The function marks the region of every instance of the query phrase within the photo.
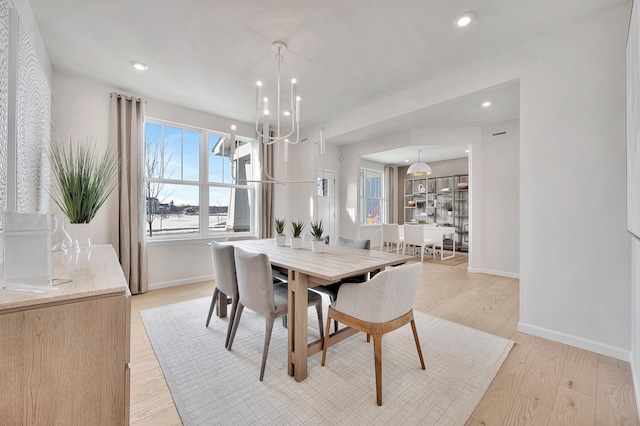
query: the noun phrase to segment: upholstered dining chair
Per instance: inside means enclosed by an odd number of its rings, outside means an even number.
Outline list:
[[[412,310],[417,287],[422,269],[422,264],[416,263],[392,268],[388,268],[375,276],[365,283],[357,283],[343,284],[340,289],[337,300],[329,306],[321,365],[325,365],[327,350],[329,343],[329,334],[331,318],[353,328],[373,336],[375,368],[377,406],[382,405],[382,336],[410,322],[422,370],[425,366]]]
[[[425,227],[421,225],[414,225],[404,224],[404,244],[402,254],[405,254],[407,246],[412,246],[415,250],[416,246],[421,248],[421,261],[424,262],[424,254],[425,246],[431,246],[435,252],[434,245],[435,241],[429,238],[425,238]]]
[[[286,284],[273,285],[271,267],[268,255],[261,253],[251,253],[236,247],[234,254],[238,287],[239,300],[227,349],[231,350],[232,346],[245,306],[265,318],[265,332],[260,375],[260,381],[263,380],[268,351],[274,323],[277,318],[287,314],[288,306],[288,292]],[[316,293],[308,290],[308,306],[315,306],[318,318],[320,335],[323,339],[323,318],[321,297]]]
[[[325,286],[318,286],[311,289],[324,294],[325,294],[330,298],[330,302],[334,302],[337,297],[338,291],[341,285],[346,282],[363,282],[367,280],[367,275],[363,275],[361,276],[351,277],[344,279],[339,282]],[[337,237],[335,245],[339,246],[369,250],[370,248],[370,239],[352,239],[341,237]],[[338,331],[338,323],[336,320],[334,330]]]
[[[401,233],[399,224],[382,224],[381,232],[382,236],[380,251],[382,251],[385,247],[387,251],[392,250],[394,243],[396,246],[396,253],[400,253],[400,249],[403,247],[404,239]]]
[[[283,283],[288,283],[288,278],[287,272],[285,269],[284,271],[276,267],[272,267],[272,272],[273,280],[274,284]],[[243,235],[239,236],[226,237],[225,241],[233,241],[252,240],[256,240],[257,237],[250,235]],[[285,322],[282,323],[285,324]]]
[[[235,269],[234,250],[234,246],[226,246],[215,242],[211,242],[211,254],[214,272],[215,284],[215,288],[212,299],[206,323],[206,327],[208,327],[214,310],[219,293],[222,292],[232,299],[232,304],[224,347],[228,346],[230,336],[238,304],[238,289]]]

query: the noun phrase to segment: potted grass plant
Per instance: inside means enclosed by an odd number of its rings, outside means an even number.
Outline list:
[[[322,220],[317,221],[312,221],[310,225],[311,227],[311,233],[314,238],[311,243],[312,243],[312,248],[313,252],[320,253],[324,252],[325,241],[322,236],[324,231],[323,226]]]
[[[53,190],[51,194],[52,198],[69,220],[73,247],[74,250],[89,249],[91,237],[91,223],[98,211],[116,187],[119,163],[115,152],[111,149],[101,152],[96,147],[94,142],[89,139],[83,143],[79,141],[71,142],[66,146],[57,141],[52,143],[49,148],[48,153],[53,179]]]
[[[301,234],[304,227],[304,221],[292,221],[291,224],[292,235],[291,242],[291,248],[302,248],[302,243]]]
[[[275,218],[276,242],[277,246],[284,246],[286,241],[286,236],[284,233],[284,231],[286,223],[286,219],[282,218]]]

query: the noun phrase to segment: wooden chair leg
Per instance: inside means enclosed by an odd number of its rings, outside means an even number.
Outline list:
[[[375,365],[376,389],[376,393],[377,405],[380,406],[382,405],[382,345],[382,335],[380,331],[376,330],[373,334],[374,355]]]
[[[414,319],[412,317],[411,324],[411,325],[419,357],[421,364],[421,366],[423,370],[425,369],[425,365],[418,336],[417,330]]]
[[[219,289],[216,287],[214,291],[213,296],[210,307],[206,323],[206,327],[208,327],[216,304],[216,300],[219,292]]]
[[[270,342],[271,337],[274,323],[275,319],[271,318],[265,318],[265,331],[264,342],[261,367],[259,380],[262,381],[263,379]]]

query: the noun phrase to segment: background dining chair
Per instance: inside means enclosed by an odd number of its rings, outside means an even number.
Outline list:
[[[232,299],[232,303],[225,341],[225,347],[228,346],[231,331],[236,313],[238,302],[238,289],[235,270],[234,247],[220,244],[215,242],[211,242],[211,253],[215,283],[215,288],[212,299],[206,323],[206,327],[208,327],[214,310],[219,293],[222,292]],[[227,303],[226,300],[220,303]]]
[[[341,285],[346,282],[363,282],[367,280],[367,274],[359,276],[346,278],[337,283],[332,284],[325,286],[318,286],[313,288],[314,291],[325,294],[330,298],[330,302],[334,302],[337,297],[338,291]],[[338,237],[336,240],[335,245],[339,246],[370,250],[370,239],[350,239],[342,237]],[[334,330],[338,331],[338,323],[336,320]]]
[[[328,335],[332,318],[353,328],[373,336],[375,367],[377,406],[382,405],[382,335],[405,325],[410,322],[422,369],[425,367],[412,309],[422,268],[421,264],[415,263],[388,269],[381,272],[365,283],[358,284],[354,283],[342,285],[337,299],[329,308],[323,348],[323,353],[321,365],[325,365],[327,350],[329,343]]]
[[[421,262],[425,261],[424,260],[424,254],[425,246],[431,246],[435,253],[435,248],[434,246],[435,242],[433,239],[425,237],[425,232],[427,228],[421,225],[414,225],[404,224],[404,238],[405,240],[402,254],[405,254],[406,248],[408,246],[417,247],[421,247]]]
[[[276,267],[272,267],[272,272],[273,280],[274,284],[283,283],[288,283],[288,272]],[[254,240],[259,239],[252,235],[243,235],[241,236],[237,236],[227,237],[224,241],[235,241],[250,240]],[[283,322],[284,325],[287,322]]]
[[[401,236],[400,227],[398,224],[382,224],[382,230],[381,228],[382,237],[380,251],[384,250],[386,244],[386,251],[392,250],[395,243],[396,245],[396,253],[399,253],[401,248],[403,245],[403,236]]]
[[[232,346],[241,318],[244,307],[248,308],[265,318],[265,332],[260,375],[260,382],[263,378],[274,321],[278,318],[287,314],[288,306],[288,294],[287,285],[283,284],[273,285],[271,268],[269,257],[263,253],[251,253],[236,247],[234,254],[238,287],[239,299],[237,310],[227,349],[231,350]],[[320,335],[323,339],[323,320],[321,296],[307,289],[308,299],[308,306],[315,306],[318,318]]]
[[[302,246],[306,248],[311,248],[311,241],[315,238],[309,233],[307,233],[302,235]],[[328,235],[324,235],[321,237],[325,240],[325,244],[327,244],[328,245],[330,240],[330,236]]]
[[[424,231],[425,238],[429,239],[433,241],[433,258],[436,259],[436,248],[440,248],[440,256],[441,260],[445,260],[454,256],[452,255],[445,257],[444,254],[444,236],[441,230],[437,230],[432,228],[425,228]]]

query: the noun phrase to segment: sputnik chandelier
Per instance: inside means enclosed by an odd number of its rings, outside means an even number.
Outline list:
[[[242,182],[276,183],[311,183],[316,184],[318,180],[302,181],[287,181],[286,172],[289,161],[289,145],[297,145],[300,141],[300,112],[301,98],[297,94],[297,80],[293,77],[290,82],[290,104],[289,109],[282,109],[281,78],[281,64],[283,60],[282,53],[287,50],[287,45],[281,41],[274,41],[271,46],[271,50],[275,53],[275,57],[277,64],[277,91],[275,101],[275,111],[269,109],[269,97],[262,97],[263,82],[257,81],[256,85],[256,97],[255,106],[256,110],[255,127],[256,133],[265,148],[270,145],[280,146],[284,147],[283,159],[285,166],[285,180],[278,180],[270,175],[266,167],[262,167],[265,180],[251,180]],[[231,126],[230,149],[229,159],[233,164],[236,141],[236,126]],[[322,157],[322,168],[324,177],[324,161],[325,149],[324,126],[320,133],[320,153]],[[270,129],[272,112],[275,112],[275,127],[273,134]],[[266,164],[267,150],[263,148],[263,164]],[[284,122],[288,122],[288,131],[283,131]]]

